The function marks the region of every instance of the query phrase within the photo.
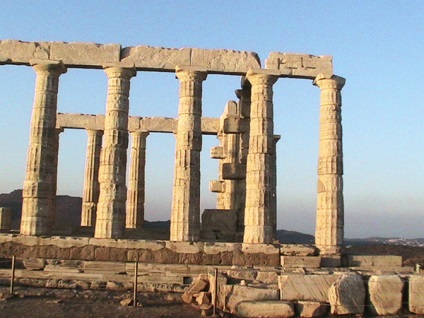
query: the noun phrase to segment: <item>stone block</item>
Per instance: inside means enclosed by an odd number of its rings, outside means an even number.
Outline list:
[[[267,284],[278,284],[278,273],[274,271],[268,271],[260,270],[260,272],[259,270],[255,279],[256,281]]]
[[[298,267],[315,268],[319,268],[321,263],[321,257],[319,256],[281,256],[281,265],[284,267]]]
[[[340,275],[313,275],[293,274],[288,275],[282,275],[278,277],[278,284],[280,291],[280,299],[290,301],[305,301],[328,302],[328,291],[331,285],[338,279]]]
[[[211,147],[210,156],[213,159],[224,159],[226,157],[224,153],[224,148],[219,146],[214,146],[216,147]]]
[[[279,249],[280,248],[275,245],[271,244],[257,244],[243,243],[242,246],[242,251],[243,253],[252,254],[261,253],[269,255],[279,255]]]
[[[411,275],[409,278],[409,311],[416,314],[420,315],[424,315],[424,275]]]
[[[29,64],[30,59],[41,59],[48,60],[50,52],[50,43],[46,42],[26,42],[15,40],[2,40],[0,43],[0,60],[4,61],[8,61],[19,64]]]
[[[126,248],[129,249],[133,248],[134,249],[147,249],[153,251],[158,251],[164,248],[165,248],[166,245],[164,241],[152,240],[126,240]],[[121,241],[123,240],[119,240],[117,241]]]
[[[400,277],[396,275],[381,275],[377,276],[371,276],[368,282],[368,290],[370,310],[374,315],[392,315],[396,314],[400,311],[402,307],[403,283]]]
[[[307,54],[287,53],[271,52],[265,62],[265,68],[267,69],[278,70],[281,76],[301,78],[314,79],[320,74],[322,74],[327,77],[331,77],[333,74],[332,56],[315,56]]]
[[[201,253],[203,250],[203,243],[201,242],[178,242],[168,241],[164,244],[166,244],[166,248],[172,251],[177,253],[194,254]]]
[[[115,63],[120,61],[120,56],[121,46],[117,44],[78,43],[78,42],[69,43],[65,42],[51,42],[50,51],[50,59],[55,60],[61,60],[65,65],[82,66],[87,66],[101,67],[106,64],[111,63]]]
[[[295,304],[295,310],[297,314],[301,317],[309,318],[312,317],[321,317],[326,316],[327,312],[327,305],[323,304],[319,302],[307,301],[300,301],[296,303]]]
[[[318,255],[318,251],[316,247],[312,245],[289,244],[282,244],[280,248],[280,253],[285,256],[314,256]]]
[[[226,50],[211,50],[192,48],[190,65],[198,67],[205,68],[210,72],[214,73],[235,74],[244,75],[250,69],[259,69],[261,68],[259,56],[253,52]]]
[[[212,180],[211,182],[210,180],[209,187],[210,191],[214,193],[224,193],[225,191],[225,181],[216,180]]]
[[[357,314],[362,315],[364,311],[365,301],[365,285],[361,275],[353,274],[344,274],[339,277],[330,287],[328,291],[328,296],[331,309],[331,314],[336,315],[355,315]]]
[[[238,317],[244,317],[267,318],[273,318],[292,317],[295,315],[293,303],[282,301],[243,301],[238,304],[237,308],[236,313]]]
[[[105,261],[107,262],[97,261],[84,261],[83,265],[83,269],[84,273],[90,273],[111,274],[119,274],[126,273],[126,266],[124,262],[111,262]]]
[[[53,236],[51,237],[40,237],[39,242],[40,245],[50,245],[62,248],[83,247],[89,245],[89,238],[81,237],[63,237]]]
[[[179,65],[189,66],[190,63],[192,48],[183,48],[179,49],[158,47],[142,46],[136,46],[132,47],[126,47],[121,50],[121,61],[134,63],[136,68],[151,70],[161,70],[174,72],[178,64]]]
[[[241,127],[242,127],[241,123],[242,121],[240,118],[236,117],[227,117],[229,118],[224,118],[222,121],[222,129],[225,134],[234,134],[241,133],[242,131]]]
[[[216,254],[235,251],[236,249],[240,249],[241,245],[242,244],[235,243],[231,243],[211,242],[204,242],[204,253],[207,254]]]
[[[256,277],[258,273],[256,270],[248,269],[244,267],[233,265],[227,272],[228,277],[241,279],[246,280],[255,280]]]
[[[43,270],[46,265],[47,264],[45,259],[33,258],[25,258],[27,259],[23,259],[23,263],[24,267],[28,270]]]
[[[329,267],[333,268],[340,267],[342,262],[341,255],[336,254],[334,255],[321,255],[321,262],[320,266],[323,267]]]
[[[227,241],[234,241],[237,228],[237,211],[232,210],[214,209],[205,209],[201,217],[202,218],[202,222],[201,226],[202,230],[202,235],[206,238],[214,240]]]
[[[245,301],[275,300],[278,300],[278,290],[269,288],[261,288],[249,286],[235,285],[224,285],[221,291],[224,301],[224,305],[226,310],[233,314],[237,314],[237,307],[240,302]]]
[[[351,267],[367,268],[372,267],[393,267],[402,266],[402,256],[386,255],[348,255],[348,266]]]
[[[246,167],[244,164],[236,163],[224,163],[223,165],[222,163],[221,174],[223,179],[228,180],[241,180],[246,178]]]
[[[0,230],[6,231],[10,231],[11,227],[12,211],[12,209],[7,207],[0,207]]]

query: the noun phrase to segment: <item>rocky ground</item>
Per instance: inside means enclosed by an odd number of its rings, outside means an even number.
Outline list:
[[[132,299],[132,292],[126,292],[96,291],[88,290],[76,290],[35,288],[19,287],[15,287],[15,294],[13,298],[9,293],[9,288],[5,287],[0,287],[0,317],[19,317],[46,318],[51,317],[60,318],[93,317],[97,318],[108,317],[133,317],[164,318],[168,317],[177,318],[196,318],[201,317],[201,310],[190,305],[182,302],[180,294],[174,293],[138,293],[138,300],[142,305],[136,307],[128,306],[123,306],[119,303],[125,299]]]

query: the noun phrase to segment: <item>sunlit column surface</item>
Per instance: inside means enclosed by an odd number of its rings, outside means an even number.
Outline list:
[[[137,74],[134,68],[112,67],[106,67],[105,71],[108,77],[108,89],[103,146],[101,152],[99,174],[100,192],[97,210],[95,233],[95,238],[118,238],[122,237],[125,227],[125,208],[127,191],[126,186],[126,170],[128,139],[128,123],[129,101],[130,79]]]
[[[37,75],[36,79],[35,92],[30,132],[30,138],[25,179],[23,187],[23,201],[21,227],[21,234],[28,235],[43,235],[49,233],[54,222],[55,208],[53,199],[56,191],[57,165],[57,140],[58,136],[56,130],[57,96],[58,92],[59,76],[67,71],[62,62],[54,61],[48,61],[30,60],[31,63]]]
[[[274,75],[270,75],[264,72],[253,72],[249,71],[246,77],[252,86],[250,120],[250,129],[249,148],[247,160],[246,177],[246,197],[244,243],[271,243],[273,239],[273,229],[271,211],[272,207],[273,181],[272,171],[275,145],[273,123],[273,93],[272,86],[277,81],[278,77]]]
[[[178,122],[178,129],[176,137],[176,153],[174,171],[173,202],[172,205],[170,239],[172,241],[198,241],[200,234],[200,154],[202,147],[201,116],[202,116],[202,83],[207,77],[206,72],[193,70],[177,69],[176,75],[180,81],[180,92]]]
[[[126,216],[126,228],[141,228],[144,224],[144,214],[145,192],[145,174],[146,152],[146,139],[149,134],[147,131],[135,131],[131,133],[132,140],[131,155],[131,161],[128,185],[127,205]]]
[[[317,86],[321,89],[320,106],[320,135],[318,169],[318,191],[316,221],[315,243],[320,250],[322,254],[338,254],[343,244],[344,232],[343,172],[342,134],[341,113],[341,90],[345,83],[345,78],[334,76],[327,78],[318,75],[313,84]]]
[[[83,198],[81,220],[81,226],[94,227],[95,225],[97,205],[99,197],[99,183],[98,178],[99,172],[100,156],[102,141],[103,131],[99,130],[86,130],[88,135],[86,157],[84,182]]]

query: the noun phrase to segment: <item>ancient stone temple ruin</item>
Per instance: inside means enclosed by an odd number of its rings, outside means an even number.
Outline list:
[[[169,264],[261,266],[291,268],[312,268],[349,266],[361,263],[357,258],[342,259],[344,228],[342,133],[341,114],[341,92],[346,80],[334,74],[331,56],[271,52],[263,65],[256,53],[235,51],[188,48],[176,49],[141,46],[123,48],[117,44],[102,45],[89,43],[0,41],[0,64],[32,67],[36,74],[35,90],[25,182],[23,188],[23,203],[20,235],[1,235],[1,254],[6,256],[17,252],[19,257],[33,259],[81,260],[87,262],[133,262]],[[307,246],[283,245],[275,241],[277,219],[276,202],[276,144],[280,137],[274,134],[273,114],[280,109],[273,104],[273,85],[282,78],[297,78],[308,80],[320,90],[320,117],[315,245]],[[143,229],[144,215],[146,148],[149,134],[158,132],[175,134],[174,175],[170,235],[169,240],[140,240],[127,238],[126,233],[129,229]],[[52,230],[55,222],[58,151],[61,133],[67,129],[85,129],[88,136],[81,222],[82,227],[93,229],[94,236],[57,237]],[[180,82],[178,118],[142,117],[129,117],[130,80],[141,72],[169,72]],[[69,68],[103,69],[108,80],[106,109],[104,114],[58,114],[59,82]],[[234,88],[237,100],[228,102],[220,118],[202,118],[202,86],[209,74],[240,76],[241,86]],[[211,191],[218,193],[217,208],[200,211],[200,157],[203,135],[216,135],[220,144],[211,149],[211,156],[219,161],[218,179],[210,182]],[[309,289],[292,291],[308,284],[312,276],[282,276],[279,272],[280,299],[293,300],[294,295],[307,294]],[[328,288],[342,275],[329,272],[310,283]],[[126,181],[127,152],[130,137],[132,144],[129,177]],[[328,302],[326,290],[321,295],[303,299]],[[397,259],[391,265],[397,268],[401,265]]]

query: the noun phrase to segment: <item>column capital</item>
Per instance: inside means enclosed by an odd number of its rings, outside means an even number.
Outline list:
[[[129,80],[130,79],[136,76],[137,72],[135,68],[136,67],[128,67],[117,65],[107,65],[103,67],[106,74],[107,74],[108,78],[125,78]]]
[[[131,135],[140,136],[146,138],[148,135],[149,137],[150,132],[146,130],[135,130],[130,132]]]
[[[103,130],[90,129],[86,129],[87,134],[90,136],[101,136],[105,133],[104,132]]]
[[[53,74],[58,76],[67,72],[67,68],[66,67],[63,63],[62,61],[51,60],[47,60],[31,59],[30,64],[34,69],[37,74]]]
[[[318,86],[321,90],[324,89],[336,89],[340,91],[344,86],[346,81],[346,79],[342,77],[335,75],[334,75],[329,78],[322,74],[319,74],[315,79],[313,82],[313,85]]]
[[[176,77],[182,82],[191,81],[195,81],[200,82],[206,80],[207,76],[207,72],[206,68],[181,67],[177,66],[176,69]]]
[[[268,70],[254,70],[250,69],[247,73],[245,78],[253,85],[269,85],[271,86],[278,80],[279,76],[276,72]]]

